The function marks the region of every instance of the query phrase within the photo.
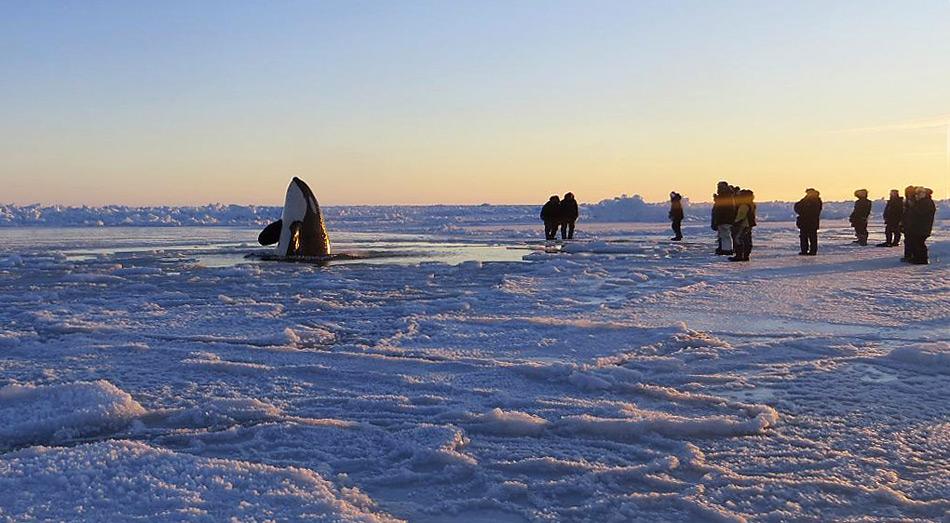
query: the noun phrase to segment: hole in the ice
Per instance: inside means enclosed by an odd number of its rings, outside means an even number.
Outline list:
[[[104,229],[84,228],[80,229],[58,228],[43,229],[38,236],[30,238],[6,238],[15,246],[22,245],[31,249],[56,250],[63,253],[68,260],[76,262],[94,262],[100,259],[123,255],[165,258],[186,256],[204,267],[225,267],[248,263],[270,263],[263,260],[249,260],[245,258],[248,254],[273,252],[256,245],[257,229],[220,227],[118,227]],[[329,265],[350,264],[394,264],[407,265],[431,262],[456,265],[468,262],[523,262],[527,254],[546,251],[543,246],[513,240],[493,243],[441,238],[435,235],[382,233],[341,232],[333,235],[334,258],[330,260]]]

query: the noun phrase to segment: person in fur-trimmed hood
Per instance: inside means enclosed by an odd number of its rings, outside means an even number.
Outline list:
[[[670,210],[668,214],[674,234],[674,236],[670,241],[681,241],[683,237],[681,227],[681,223],[684,218],[684,213],[682,205],[682,196],[675,191],[670,193]]]
[[[552,240],[556,239],[557,231],[561,221],[560,212],[560,198],[556,195],[552,195],[542,208],[540,214],[540,219],[544,222],[546,240]]]
[[[879,247],[892,247],[900,245],[901,235],[901,225],[904,212],[904,200],[897,189],[891,189],[890,196],[883,212],[883,217],[885,224],[885,242],[878,244]]]
[[[720,181],[717,185],[717,191],[713,196],[711,228],[717,233],[718,247],[715,252],[718,255],[733,255],[733,245],[732,226],[737,212],[735,202],[735,192],[729,184],[724,181]]]
[[[916,187],[912,185],[906,187],[904,191],[904,201],[901,230],[905,233],[904,250],[904,254],[900,261],[905,262],[910,262],[912,258],[912,245],[909,244],[906,232],[907,228],[907,221],[910,215],[910,209],[914,206],[916,197]]]
[[[805,197],[794,205],[794,209],[797,215],[796,224],[800,230],[800,255],[809,255],[813,256],[817,254],[818,246],[818,230],[820,226],[820,217],[822,209],[822,202],[819,191],[813,188],[807,188]]]
[[[855,231],[856,239],[853,243],[863,246],[867,246],[868,232],[867,227],[872,208],[872,203],[868,198],[868,191],[865,189],[859,189],[854,192],[854,196],[858,199],[855,202],[853,211],[849,218],[851,224]]]
[[[737,192],[735,199],[737,210],[733,225],[736,240],[734,249],[736,254],[728,259],[731,261],[749,261],[753,245],[752,240],[752,228],[756,226],[756,206],[754,202],[754,195],[753,191],[746,189],[742,189]]]
[[[561,223],[560,228],[562,240],[567,239],[573,239],[576,222],[579,217],[579,208],[573,192],[567,192],[564,196],[560,203],[559,210]]]
[[[905,215],[905,244],[910,248],[910,263],[924,265],[929,263],[928,250],[925,241],[931,234],[936,212],[936,206],[932,199],[932,190],[924,187],[918,187],[915,192],[915,201]]]

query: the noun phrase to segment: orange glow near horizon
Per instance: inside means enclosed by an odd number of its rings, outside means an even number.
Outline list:
[[[124,174],[142,169],[133,162],[117,165],[99,164],[97,168],[58,183],[56,187],[45,185],[40,193],[30,180],[12,180],[3,191],[13,202],[76,205],[128,204],[133,205],[198,205],[212,203],[275,205],[281,203],[287,182],[294,174],[306,179],[324,205],[355,204],[382,205],[413,204],[542,204],[550,194],[575,193],[581,202],[590,203],[619,196],[639,194],[649,201],[665,201],[670,190],[676,190],[695,203],[709,201],[719,179],[755,190],[758,201],[799,199],[805,187],[816,186],[827,200],[848,200],[856,188],[868,188],[873,199],[885,197],[889,190],[912,184],[929,186],[943,198],[948,170],[945,129],[935,127],[909,130],[894,128],[818,133],[778,146],[761,136],[745,141],[709,138],[683,152],[661,134],[637,144],[621,137],[608,142],[606,130],[600,143],[580,143],[575,135],[573,147],[558,150],[555,143],[512,138],[510,143],[483,144],[484,148],[459,147],[451,154],[408,149],[405,154],[316,153],[273,163],[246,148],[226,161],[208,157],[191,165],[156,158],[155,172],[142,175]]]

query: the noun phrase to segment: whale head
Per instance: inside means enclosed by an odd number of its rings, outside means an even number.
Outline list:
[[[263,245],[277,244],[276,255],[281,256],[325,257],[330,255],[330,241],[319,205],[310,187],[301,179],[294,177],[287,188],[281,219],[267,226],[259,236],[259,242]]]

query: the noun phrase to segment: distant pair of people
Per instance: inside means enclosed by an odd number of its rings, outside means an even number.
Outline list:
[[[545,236],[547,240],[556,240],[558,229],[560,228],[562,239],[573,239],[575,228],[575,224],[579,216],[579,206],[572,192],[567,192],[562,199],[556,195],[552,195],[549,200],[542,208],[540,213],[540,217],[544,224],[545,230]]]
[[[752,237],[752,231],[756,225],[756,208],[753,191],[735,186],[721,180],[717,185],[717,191],[713,196],[711,229],[717,233],[718,245],[716,251],[716,255],[730,255],[729,261],[749,261],[753,246]]]

